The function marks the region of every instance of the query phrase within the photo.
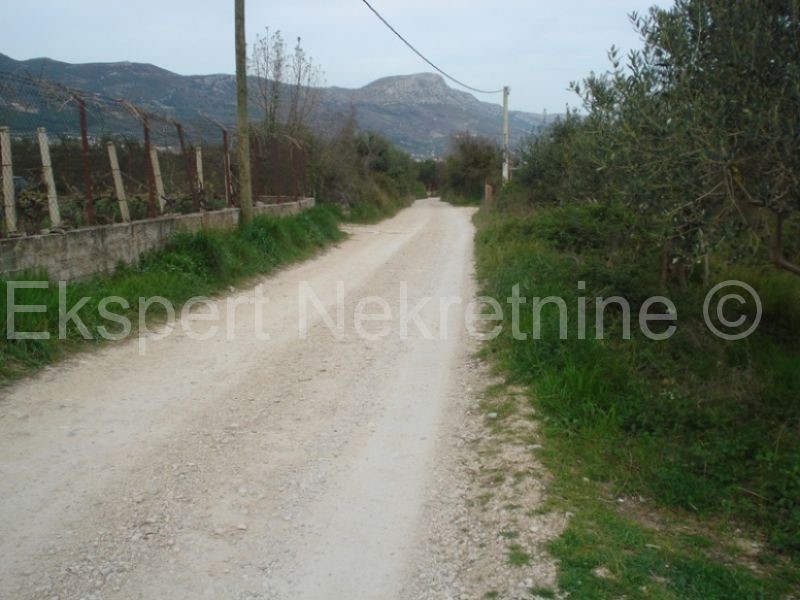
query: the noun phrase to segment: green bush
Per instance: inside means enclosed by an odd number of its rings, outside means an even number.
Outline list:
[[[762,297],[764,308],[763,327],[745,341],[731,343],[715,338],[704,326],[700,309],[707,287],[698,282],[669,294],[678,309],[678,332],[668,341],[654,342],[637,333],[636,312],[642,299],[659,293],[659,278],[650,266],[652,257],[618,243],[619,227],[626,227],[629,217],[612,206],[569,206],[539,210],[526,216],[482,215],[477,242],[478,268],[486,295],[507,299],[517,283],[523,297],[561,296],[569,308],[569,340],[559,339],[559,312],[551,306],[542,311],[541,341],[511,339],[509,322],[492,350],[514,380],[531,385],[559,450],[573,453],[592,475],[612,483],[617,493],[645,496],[661,503],[706,515],[726,516],[765,532],[776,549],[800,553],[800,406],[795,400],[800,384],[800,329],[797,324],[797,304],[800,282],[788,274],[739,268],[712,273],[714,282],[736,277],[752,284]],[[608,312],[605,340],[595,340],[593,300],[589,300],[586,340],[577,340],[577,305],[579,297],[622,295],[631,301],[634,322],[632,340],[624,341],[617,316]],[[521,312],[521,332],[534,330],[531,311]],[[586,281],[586,290],[578,291],[577,281]]]
[[[795,568],[800,558],[800,354],[800,155],[796,150],[800,118],[800,63],[797,3],[752,1],[680,0],[631,19],[645,46],[623,57],[611,48],[612,70],[572,85],[585,110],[573,110],[518,150],[514,180],[497,198],[491,214],[480,213],[476,260],[484,294],[500,299],[509,297],[515,284],[526,297],[560,296],[568,305],[569,339],[560,340],[559,312],[551,306],[543,312],[542,340],[513,340],[507,317],[504,333],[488,347],[513,382],[528,384],[548,442],[542,453],[554,474],[552,493],[576,516],[551,549],[561,563],[561,591],[573,597],[733,598],[791,597],[800,584]],[[749,283],[762,298],[763,318],[757,331],[747,339],[729,343],[708,332],[702,314],[703,301],[712,284],[732,279]],[[635,318],[642,301],[657,294],[670,297],[678,311],[677,332],[667,341],[653,342],[637,331]],[[593,298],[620,295],[631,303],[633,339],[624,341],[619,310],[607,313],[605,340],[595,340]],[[765,542],[757,572],[731,543],[741,537]],[[577,304],[581,295],[589,299],[587,340],[577,340]],[[713,538],[703,549],[674,534],[684,528]],[[531,332],[534,317],[523,311],[521,331]],[[593,569],[606,566],[614,576],[598,578]],[[752,318],[753,304],[739,310]]]
[[[467,132],[452,138],[452,150],[445,162],[442,175],[443,188],[442,193],[443,198],[456,204],[479,204],[484,195],[484,184],[489,184],[498,190],[500,185],[501,162],[502,160],[500,151],[496,145],[487,139],[471,135]]]
[[[338,205],[353,220],[359,222],[373,222],[392,215],[411,201],[425,196],[425,187],[420,178],[422,173],[418,164],[380,135],[357,131],[353,120],[349,119],[332,139],[314,138],[311,159],[312,185],[320,202]]]

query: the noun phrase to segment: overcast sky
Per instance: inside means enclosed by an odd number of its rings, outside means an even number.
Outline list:
[[[633,10],[643,12],[657,0],[372,0],[373,5],[402,33],[440,67],[472,86],[491,89],[512,86],[512,108],[531,111],[563,112],[566,103],[576,106],[576,98],[566,89],[571,80],[581,79],[591,71],[606,71],[608,64],[606,52],[613,43],[625,50],[641,45],[626,16]],[[0,22],[4,24],[0,51],[18,60],[44,56],[68,62],[145,61],[182,74],[233,73],[233,0],[23,0],[0,0]],[[431,70],[384,27],[360,0],[247,0],[248,42],[266,27],[281,30],[289,43],[300,35],[307,50],[324,68],[326,84],[357,88],[383,76],[416,73]],[[484,100],[500,102],[498,97],[478,96]]]

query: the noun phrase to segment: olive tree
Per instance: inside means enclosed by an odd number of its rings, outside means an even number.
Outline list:
[[[671,260],[697,261],[712,247],[725,240],[744,251],[760,244],[776,266],[800,276],[800,266],[787,257],[786,238],[796,240],[800,202],[800,152],[800,37],[798,33],[798,0],[771,1],[757,0],[678,0],[671,9],[652,9],[646,16],[632,15],[632,21],[644,40],[644,48],[630,53],[624,66],[616,50],[611,49],[612,73],[589,78],[573,88],[581,95],[589,114],[584,125],[588,136],[596,141],[587,148],[597,172],[603,172],[609,194],[653,221],[654,229]]]

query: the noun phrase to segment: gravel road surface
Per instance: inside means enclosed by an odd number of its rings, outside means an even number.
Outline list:
[[[349,226],[350,238],[319,257],[284,270],[250,287],[213,300],[223,318],[235,300],[234,320],[194,321],[194,335],[179,326],[167,337],[117,342],[71,359],[0,392],[0,598],[178,598],[393,599],[418,594],[418,565],[430,562],[425,511],[437,486],[437,465],[448,463],[445,439],[460,420],[472,349],[463,314],[474,294],[472,209],[455,208],[430,198],[375,226]],[[391,321],[362,320],[359,332],[354,315],[377,315],[391,311]],[[305,303],[308,320],[307,336],[299,333]],[[341,331],[329,326],[337,318],[340,306],[344,316]],[[195,317],[211,313],[208,307],[196,310]]]

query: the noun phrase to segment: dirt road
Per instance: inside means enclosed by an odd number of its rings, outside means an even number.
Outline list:
[[[471,211],[427,200],[376,226],[352,228],[350,238],[328,253],[264,279],[260,301],[253,289],[233,292],[241,301],[230,336],[224,328],[202,342],[179,328],[164,340],[148,339],[144,356],[136,339],[79,356],[0,393],[0,598],[338,598],[357,599],[402,598],[426,544],[420,522],[454,399],[463,393],[468,351],[463,312],[473,292]],[[378,335],[387,323],[364,321],[360,334],[353,320],[360,300],[368,296],[384,298],[393,316],[389,335]],[[337,317],[337,281],[344,283],[344,331],[331,331],[319,309]],[[311,290],[318,303],[307,302],[310,324],[306,340],[299,335],[301,295]],[[360,306],[364,314],[380,314],[386,307],[374,301]],[[407,335],[401,335],[404,295],[408,295]],[[440,298],[463,298],[463,304],[451,303],[443,318]],[[227,297],[214,301],[224,316]],[[197,332],[216,325],[195,322]],[[426,296],[432,299],[414,312],[415,305]],[[266,331],[271,339],[259,339],[254,330]]]

